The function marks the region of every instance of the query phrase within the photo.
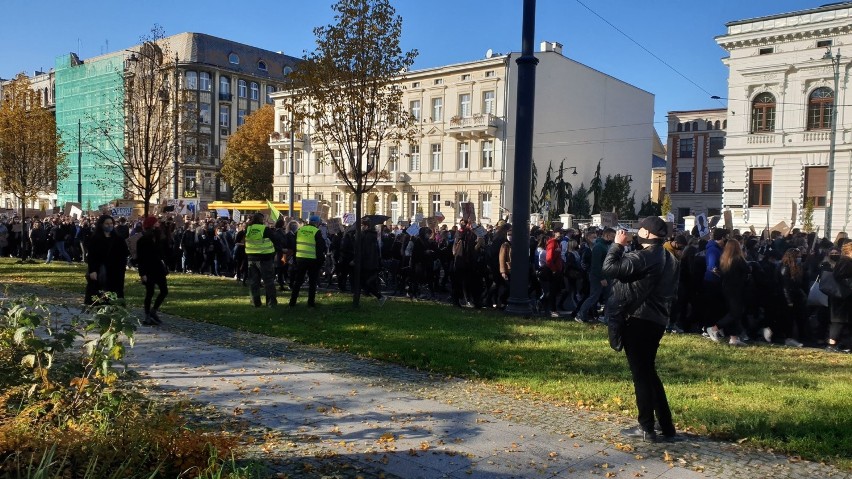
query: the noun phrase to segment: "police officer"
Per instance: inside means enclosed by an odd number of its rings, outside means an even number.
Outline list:
[[[260,289],[261,278],[264,284],[266,304],[269,308],[277,305],[274,262],[276,247],[273,230],[264,226],[264,214],[257,213],[252,216],[251,224],[246,228],[245,245],[245,250],[248,266],[248,278],[253,305],[261,308]]]
[[[300,289],[304,282],[306,273],[308,277],[308,307],[316,307],[315,298],[319,273],[326,254],[327,246],[321,232],[318,228],[321,220],[318,216],[310,216],[309,224],[299,228],[296,233],[295,275],[292,281],[292,288],[289,306],[294,307],[298,297]]]
[[[602,267],[604,277],[614,281],[606,307],[609,320],[610,345],[617,351],[625,350],[632,376],[637,404],[639,426],[621,431],[624,436],[652,442],[658,439],[655,429],[655,414],[664,440],[675,440],[676,433],[663,385],[657,373],[655,365],[656,354],[668,322],[672,302],[676,296],[679,272],[679,261],[662,246],[667,233],[667,225],[661,218],[652,216],[644,219],[640,224],[637,235],[641,249],[625,254],[625,247],[632,241],[624,229],[617,232],[614,243],[609,249]]]

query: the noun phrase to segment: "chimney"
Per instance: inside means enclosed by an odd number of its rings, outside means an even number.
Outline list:
[[[561,55],[562,53],[563,45],[557,42],[553,42],[543,41],[540,45],[540,52],[547,52],[551,51]]]

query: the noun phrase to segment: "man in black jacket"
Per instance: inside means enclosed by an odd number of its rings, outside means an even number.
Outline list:
[[[624,348],[633,379],[638,411],[639,427],[622,430],[622,435],[653,442],[658,438],[654,428],[655,414],[665,440],[673,440],[676,434],[663,385],[656,371],[655,358],[669,318],[672,301],[676,298],[679,270],[678,261],[662,245],[667,232],[666,223],[658,217],[648,217],[640,223],[637,235],[642,249],[625,254],[624,246],[631,242],[629,235],[623,229],[617,233],[614,244],[609,249],[602,268],[604,276],[614,281],[607,307],[609,318],[610,344],[617,352]]]

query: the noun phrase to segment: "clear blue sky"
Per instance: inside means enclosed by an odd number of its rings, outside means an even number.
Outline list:
[[[715,44],[714,37],[725,32],[725,22],[817,7],[831,0],[578,0],[537,0],[536,45],[543,40],[562,42],[566,56],[656,95],[654,126],[663,135],[667,111],[724,107],[704,91],[726,97],[727,70],[720,61],[727,53]],[[201,32],[299,57],[314,46],[312,28],[332,22],[331,0],[280,0],[273,2],[154,0],[135,2],[124,0],[41,0],[2,0],[0,38],[0,77],[9,79],[19,72],[51,68],[56,56],[74,51],[84,58],[132,46],[158,22],[169,35],[187,31]],[[403,17],[403,48],[420,50],[414,68],[425,68],[483,58],[487,48],[501,53],[520,51],[522,0],[396,0],[392,2]],[[583,3],[680,73],[673,71],[587,9]],[[701,88],[684,79],[681,74],[698,84]],[[582,92],[582,86],[572,90]]]

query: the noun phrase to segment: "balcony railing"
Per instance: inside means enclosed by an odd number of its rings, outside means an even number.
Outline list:
[[[487,112],[482,114],[478,114],[468,117],[453,116],[450,120],[448,133],[458,137],[484,137],[495,136],[498,124],[498,118],[494,115]]]
[[[750,134],[747,139],[747,144],[774,144],[778,135],[769,133],[771,134]]]
[[[282,150],[289,150],[290,146],[290,139],[291,133],[288,131],[283,133],[277,132],[271,133],[269,137],[269,144],[271,148]],[[293,144],[295,149],[300,150],[305,149],[306,139],[306,135],[301,132],[294,132],[294,140]]]
[[[827,130],[822,130],[818,131],[807,131],[803,133],[803,141],[807,142],[814,141],[829,141],[830,139],[831,132]]]
[[[228,102],[232,101],[232,94],[230,93],[219,92],[219,100],[222,101],[228,101]]]

